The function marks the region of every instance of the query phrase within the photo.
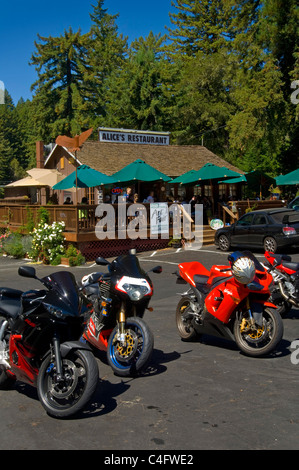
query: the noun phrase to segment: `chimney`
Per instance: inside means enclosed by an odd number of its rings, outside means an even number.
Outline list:
[[[37,141],[36,144],[36,164],[37,168],[44,168],[44,145],[43,141]]]

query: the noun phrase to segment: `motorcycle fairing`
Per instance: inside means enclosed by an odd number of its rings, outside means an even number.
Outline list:
[[[234,336],[228,324],[225,324],[214,316],[214,315],[206,311],[204,315],[202,323],[197,323],[194,325],[196,330],[199,334],[203,334],[215,336],[223,338],[234,341]]]
[[[22,339],[22,335],[16,334],[11,334],[9,341],[9,347],[10,359],[11,371],[17,376],[18,380],[24,381],[24,382],[35,386],[36,384],[38,373],[38,369],[31,365],[30,360],[35,357],[35,353],[29,348],[28,349],[21,343]]]

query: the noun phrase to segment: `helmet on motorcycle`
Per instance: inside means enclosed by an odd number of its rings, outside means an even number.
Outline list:
[[[244,256],[239,256],[232,264],[232,272],[234,276],[237,281],[243,284],[247,284],[251,282],[254,278],[255,274],[255,266],[253,260],[248,257]]]

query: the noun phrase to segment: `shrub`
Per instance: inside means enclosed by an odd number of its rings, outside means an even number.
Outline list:
[[[79,250],[78,250],[71,244],[70,244],[67,249],[66,252],[66,256],[69,260],[69,265],[72,266],[77,266],[81,265],[85,263],[85,259],[84,257]]]
[[[64,222],[55,222],[51,225],[41,222],[36,229],[33,230],[32,234],[33,238],[32,243],[32,255],[33,259],[37,260],[42,261],[47,264],[57,263],[57,257],[63,255],[65,252],[64,244],[65,240],[63,234],[64,226]]]
[[[6,238],[5,238],[2,244],[3,250],[7,254],[16,258],[20,258],[24,257],[26,253],[26,249],[24,247],[22,243],[22,237],[20,234],[14,233],[10,235]]]

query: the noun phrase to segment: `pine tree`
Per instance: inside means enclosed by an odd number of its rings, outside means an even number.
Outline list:
[[[171,42],[171,48],[172,52],[194,57],[199,51],[205,54],[209,54],[219,52],[223,47],[228,48],[234,36],[234,26],[233,21],[238,11],[238,7],[230,0],[173,0],[172,5],[177,9],[177,13],[170,13],[171,24],[175,27],[168,29]]]
[[[7,184],[14,179],[14,173],[12,163],[17,161],[22,153],[23,150],[22,143],[18,129],[18,124],[15,113],[15,109],[12,98],[6,89],[4,94],[5,98],[5,103],[0,105],[0,180],[1,184]]]
[[[31,65],[35,65],[38,75],[38,80],[32,85],[35,95],[33,100],[36,112],[36,120],[39,124],[40,130],[45,129],[49,137],[54,138],[59,134],[73,135],[88,127],[89,123],[89,118],[86,112],[84,99],[85,93],[84,77],[88,72],[87,58],[89,41],[89,34],[82,35],[79,29],[75,34],[70,27],[63,36],[55,37],[44,37],[38,36],[40,42],[35,42],[36,50],[31,59]]]
[[[155,36],[151,31],[147,38],[140,38],[132,43],[130,48],[129,57],[122,69],[113,74],[109,82],[109,104],[107,107],[107,120],[109,125],[134,128],[144,130],[167,130],[169,115],[169,109],[172,97],[170,92],[171,82],[169,73],[169,69],[166,65],[163,55],[163,45],[165,38],[160,35]]]
[[[110,15],[104,7],[104,0],[98,0],[96,5],[93,7],[93,11],[90,15],[92,21],[91,32],[91,40],[89,44],[88,60],[89,72],[85,77],[88,88],[89,111],[96,117],[106,115],[106,97],[107,87],[106,83],[111,74],[122,67],[124,63],[127,50],[127,38],[123,38],[123,36],[118,34],[118,29],[116,22],[119,15]]]

